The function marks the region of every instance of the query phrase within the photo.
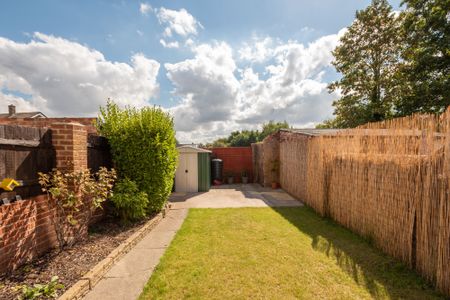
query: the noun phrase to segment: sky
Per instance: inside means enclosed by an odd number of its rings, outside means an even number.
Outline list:
[[[138,107],[157,105],[170,112],[174,119],[178,140],[183,143],[210,142],[235,130],[256,129],[269,120],[284,121],[297,128],[312,127],[333,115],[332,102],[340,95],[328,93],[327,84],[340,77],[331,66],[332,52],[341,36],[354,19],[356,11],[370,4],[370,0],[324,0],[318,1],[296,0],[233,0],[221,1],[199,0],[162,1],[66,0],[46,0],[36,1],[16,0],[0,2],[0,112],[7,112],[8,104],[15,104],[18,111],[40,111],[48,116],[57,117],[71,116],[86,117],[97,116],[99,108],[110,98],[123,107],[127,105]],[[390,0],[394,9],[399,10],[400,1]]]

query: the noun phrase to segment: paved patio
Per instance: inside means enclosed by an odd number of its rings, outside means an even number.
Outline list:
[[[173,193],[169,199],[172,209],[191,208],[218,208],[241,207],[270,207],[293,206],[302,206],[302,203],[298,201],[281,189],[274,189],[261,187],[259,184],[237,184],[233,185],[229,185],[213,186],[209,192],[199,193]]]
[[[239,207],[269,207],[292,206],[300,206],[304,205],[280,189],[274,190],[267,188],[263,188],[256,184],[248,184],[246,185],[225,185],[212,188],[209,192],[201,193],[173,193],[170,198],[171,208],[166,217],[129,252],[123,257],[111,268],[94,288],[83,299],[90,300],[104,299],[113,300],[130,300],[138,297],[159,261],[186,217],[189,208],[216,208]]]

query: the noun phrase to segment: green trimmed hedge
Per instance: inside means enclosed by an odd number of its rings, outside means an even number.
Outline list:
[[[145,192],[149,198],[148,210],[154,212],[162,209],[171,191],[177,163],[177,153],[173,119],[170,114],[157,107],[146,107],[139,109],[128,107],[122,110],[115,102],[108,101],[106,107],[100,108],[100,113],[97,123],[97,128],[100,134],[108,138],[111,149],[114,164],[120,178],[128,178],[136,183],[140,191]]]

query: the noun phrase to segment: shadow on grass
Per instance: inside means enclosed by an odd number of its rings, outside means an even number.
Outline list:
[[[271,208],[295,226],[303,233],[311,237],[312,241],[311,247],[316,251],[320,251],[336,262],[339,267],[353,278],[356,283],[366,289],[376,299],[384,298],[395,299],[446,299],[439,294],[416,273],[400,262],[382,253],[365,240],[329,219],[321,217],[308,207],[296,208],[281,208]]]

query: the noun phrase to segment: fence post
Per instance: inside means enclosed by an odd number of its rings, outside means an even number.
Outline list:
[[[51,124],[52,134],[52,143],[56,152],[56,168],[67,171],[79,171],[87,169],[87,131],[84,125],[77,123],[67,123],[60,122]]]

